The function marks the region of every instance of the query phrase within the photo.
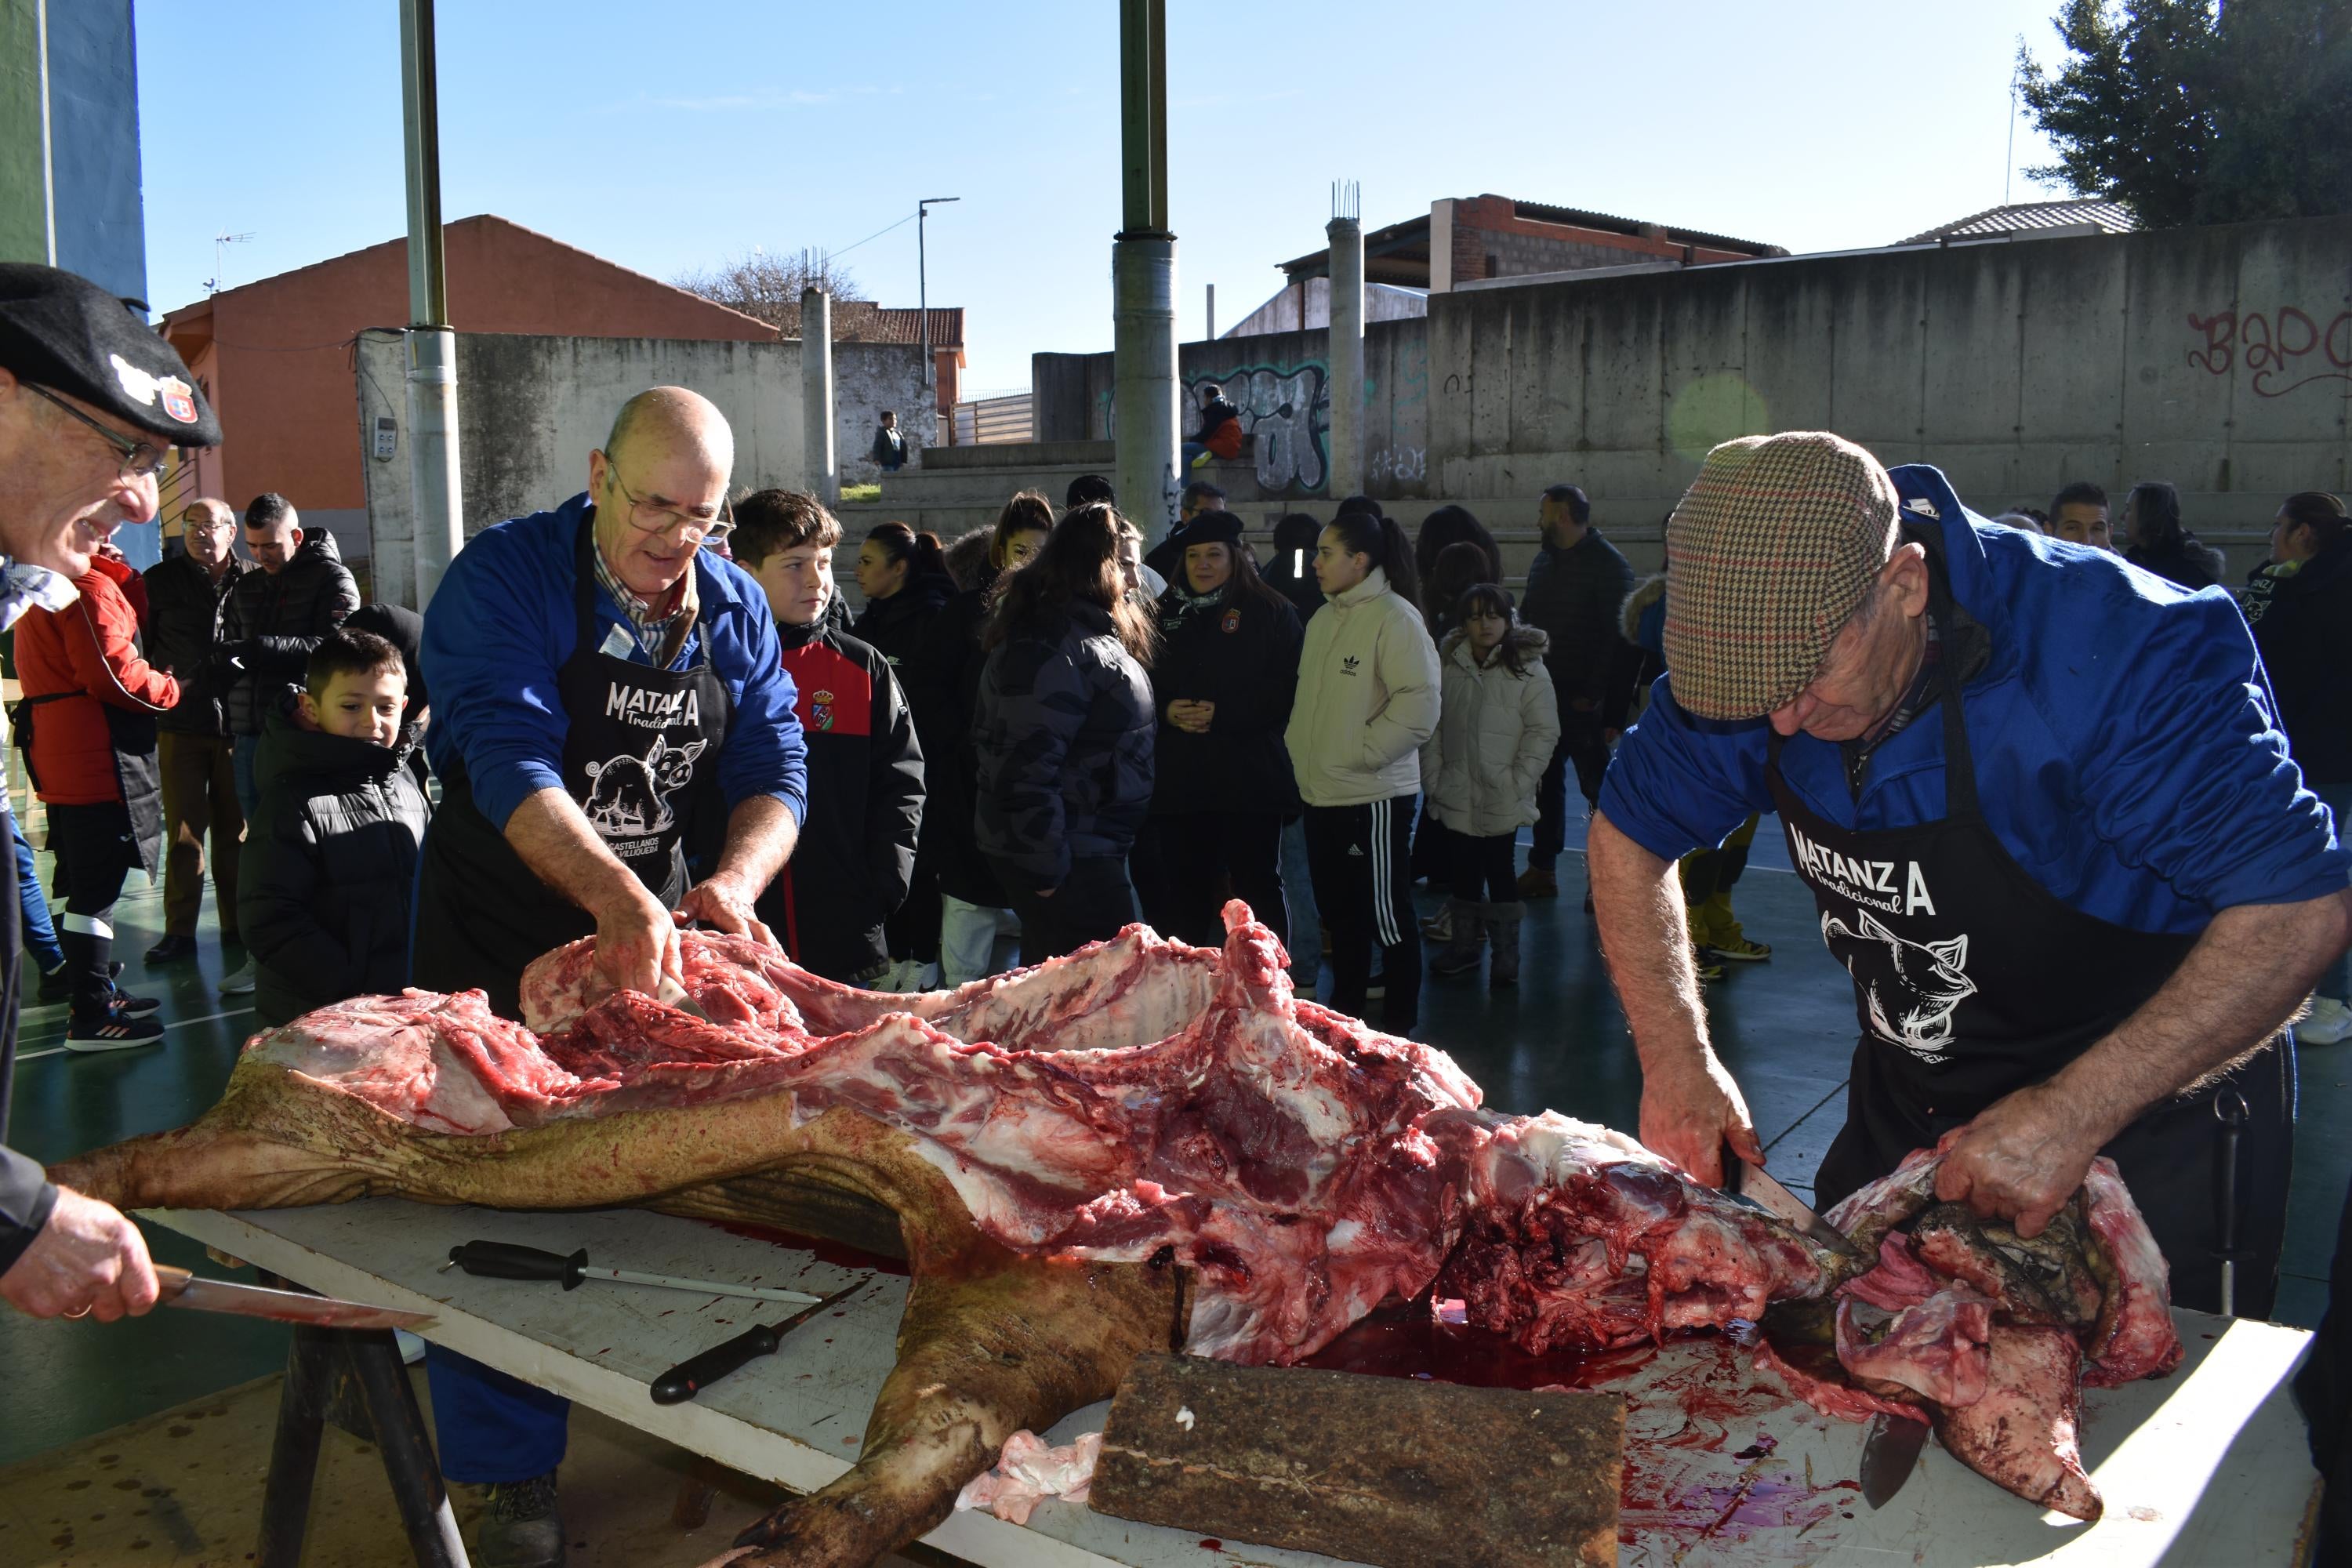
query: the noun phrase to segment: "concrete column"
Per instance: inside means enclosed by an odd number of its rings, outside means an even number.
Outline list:
[[[1331,405],[1328,493],[1336,499],[1362,491],[1364,479],[1365,331],[1364,242],[1360,220],[1337,216],[1326,226],[1328,240],[1329,299],[1328,359]]]
[[[455,333],[447,326],[419,327],[406,332],[407,365],[405,374],[409,451],[415,503],[415,608],[426,609],[447,566],[464,544]]]
[[[829,507],[838,502],[839,479],[835,452],[835,441],[830,293],[813,288],[803,290],[801,313],[804,429],[804,483],[809,492]]]
[[[1121,512],[1143,532],[1148,545],[1162,540],[1175,524],[1181,485],[1178,476],[1180,423],[1175,316],[1175,242],[1172,237],[1121,236],[1114,240],[1115,350],[1114,402],[1116,456],[1113,481]]]

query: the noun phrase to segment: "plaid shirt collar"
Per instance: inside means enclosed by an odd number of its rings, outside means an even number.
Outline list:
[[[0,558],[0,630],[12,626],[26,611],[37,607],[58,612],[72,605],[79,594],[74,580],[46,568]]]
[[[625,615],[641,648],[656,668],[665,668],[673,661],[694,623],[698,606],[690,564],[678,591],[675,605],[667,614],[658,614],[614,574],[600,546],[591,547],[596,581]]]

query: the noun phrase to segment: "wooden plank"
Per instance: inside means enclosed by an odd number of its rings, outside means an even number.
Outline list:
[[[1336,1555],[1351,1552],[1387,1568],[1576,1568],[1615,1563],[1625,1415],[1622,1396],[1559,1391],[1539,1394],[1301,1368],[1247,1367],[1192,1357],[1150,1354],[1138,1359],[1114,1400],[1090,1498],[1096,1510],[1138,1521]]]

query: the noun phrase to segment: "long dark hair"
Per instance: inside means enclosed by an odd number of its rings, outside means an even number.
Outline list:
[[[1474,541],[1464,540],[1448,545],[1439,552],[1425,582],[1423,607],[1425,620],[1433,626],[1456,626],[1466,613],[1461,606],[1463,597],[1471,586],[1493,583],[1495,575],[1486,556]]]
[[[1480,583],[1466,588],[1456,600],[1456,609],[1466,644],[1466,620],[1484,611],[1499,615],[1510,627],[1517,627],[1514,599],[1507,590],[1494,583]],[[1515,676],[1525,677],[1531,655],[1508,630],[1496,650],[1496,658]]]
[[[1247,600],[1256,600],[1271,607],[1290,608],[1290,601],[1263,578],[1257,568],[1252,547],[1244,537],[1226,544],[1234,569],[1218,599],[1222,607],[1236,607]],[[1231,517],[1221,510],[1196,513],[1192,522],[1196,525],[1205,517]],[[1181,556],[1176,569],[1181,579],[1184,568]],[[1181,580],[1182,589],[1189,593],[1189,579]],[[1238,530],[1241,521],[1235,517],[1232,521]],[[1221,540],[1202,542],[1227,542]]]
[[[1478,581],[1498,582],[1503,574],[1499,548],[1492,533],[1465,507],[1451,504],[1433,510],[1423,520],[1415,542],[1414,556],[1416,568],[1424,583],[1433,577],[1440,553],[1453,544],[1466,542],[1477,546],[1486,563]]]
[[[1149,665],[1157,647],[1157,626],[1151,616],[1127,593],[1121,557],[1124,540],[1131,531],[1123,517],[1107,502],[1087,502],[1073,509],[1055,526],[1041,552],[1021,569],[1004,574],[982,637],[982,647],[992,649],[1043,623],[1055,612],[1077,600],[1091,604],[1108,613],[1120,643],[1139,663]]]
[[[1032,488],[1014,493],[1002,509],[992,531],[989,558],[991,566],[999,571],[1005,569],[1005,554],[1013,539],[1024,531],[1051,532],[1055,525],[1055,512],[1050,500],[1042,492]]]
[[[1420,610],[1420,579],[1412,545],[1397,521],[1381,515],[1354,512],[1336,517],[1327,527],[1338,535],[1341,547],[1349,553],[1361,553],[1370,556],[1371,566],[1384,570],[1390,587]]]
[[[866,542],[880,544],[892,561],[910,565],[907,584],[910,584],[919,577],[932,575],[951,579],[945,562],[942,545],[936,534],[927,531],[919,533],[903,521],[889,521],[873,527],[866,536]]]
[[[2147,481],[2136,486],[2129,494],[2126,505],[2133,514],[2133,546],[2157,551],[2174,552],[2185,548],[2185,534],[2179,494],[2176,486],[2167,481]]]

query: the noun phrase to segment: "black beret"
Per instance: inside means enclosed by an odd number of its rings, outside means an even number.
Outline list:
[[[217,447],[223,438],[215,416],[176,351],[119,299],[75,273],[36,264],[0,264],[0,366],[21,379],[77,397],[165,444],[187,447]]]
[[[1176,531],[1175,542],[1186,548],[1198,544],[1222,542],[1230,545],[1239,544],[1244,535],[1244,526],[1240,518],[1227,510],[1211,510],[1197,513]]]

